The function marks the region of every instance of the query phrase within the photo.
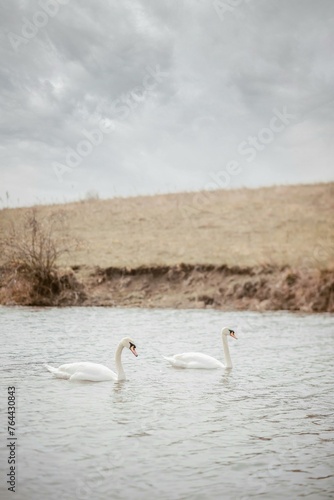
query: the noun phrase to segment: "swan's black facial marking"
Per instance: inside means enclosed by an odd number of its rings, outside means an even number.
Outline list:
[[[134,344],[131,342],[129,342],[129,348],[132,353],[137,357],[138,355],[136,352],[136,348],[135,344]]]
[[[235,336],[235,331],[230,329],[229,328],[230,335],[232,338],[237,339],[236,334]]]

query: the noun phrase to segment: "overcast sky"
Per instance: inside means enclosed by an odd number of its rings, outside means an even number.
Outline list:
[[[334,0],[181,0],[177,1],[147,0],[10,0],[1,0],[1,45],[0,188],[1,206],[6,205],[8,194],[10,206],[80,199],[93,191],[104,197],[191,190],[327,181],[334,178],[334,64]]]

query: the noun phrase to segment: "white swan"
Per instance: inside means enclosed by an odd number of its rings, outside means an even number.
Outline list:
[[[174,367],[180,368],[203,369],[230,368],[232,368],[232,365],[229,350],[227,338],[229,335],[233,338],[237,339],[234,331],[226,327],[222,329],[222,338],[224,350],[225,361],[225,365],[216,359],[212,357],[205,354],[194,352],[179,354],[169,357],[163,357]]]
[[[46,364],[45,367],[58,378],[68,379],[72,381],[74,380],[91,381],[97,382],[113,380],[118,381],[124,380],[126,379],[121,359],[123,348],[129,348],[132,353],[137,357],[136,347],[134,343],[131,339],[126,337],[121,340],[117,348],[115,355],[115,361],[116,373],[105,366],[101,364],[86,362],[79,362],[68,364],[64,364],[56,368],[50,366]]]

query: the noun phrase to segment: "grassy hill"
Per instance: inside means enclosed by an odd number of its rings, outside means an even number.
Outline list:
[[[43,215],[56,210],[63,210],[67,214],[70,234],[81,241],[80,248],[61,264],[68,265],[135,267],[143,265],[174,265],[179,263],[251,266],[270,264],[298,267],[305,266],[321,269],[334,267],[334,182],[329,184],[284,186],[255,189],[222,190],[209,192],[187,193],[87,201],[58,205],[37,207]],[[4,232],[9,221],[17,221],[26,209],[12,209],[0,210],[0,232]]]

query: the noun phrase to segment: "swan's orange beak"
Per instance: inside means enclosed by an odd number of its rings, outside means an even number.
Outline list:
[[[237,339],[237,338],[234,332],[231,332],[230,335],[232,337],[235,339]]]
[[[133,354],[137,357],[138,357],[138,355],[136,351],[136,348],[133,346],[131,346],[130,349]]]

